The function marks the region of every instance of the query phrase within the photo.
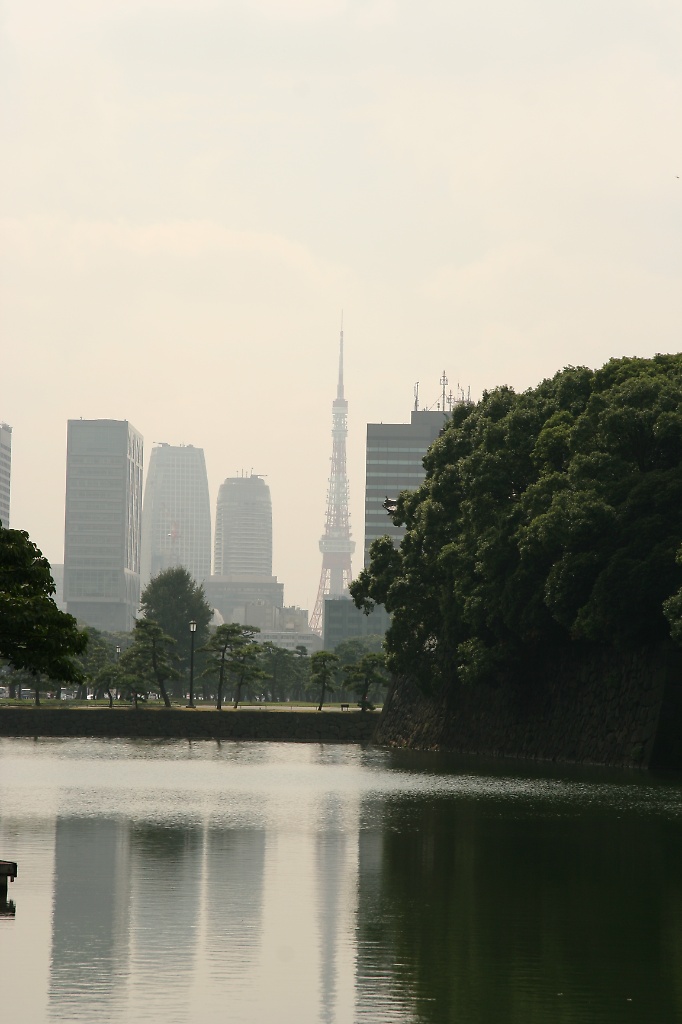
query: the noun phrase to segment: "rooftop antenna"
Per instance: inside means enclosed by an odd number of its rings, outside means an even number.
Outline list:
[[[446,387],[448,384],[448,379],[444,370],[441,379],[440,377],[440,382],[442,389],[442,402],[438,409],[445,411],[446,407]]]
[[[339,353],[339,366],[337,390],[337,399],[344,399],[343,365],[343,349],[344,343],[343,320],[343,309],[341,313],[340,342]]]
[[[416,381],[414,387],[414,412],[419,411],[419,381]]]

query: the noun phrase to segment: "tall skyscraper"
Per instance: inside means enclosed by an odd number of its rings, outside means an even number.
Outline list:
[[[355,548],[355,543],[351,538],[348,504],[349,500],[349,489],[346,466],[346,449],[348,404],[344,394],[343,367],[343,339],[343,327],[340,334],[339,363],[337,394],[332,406],[332,452],[330,477],[328,483],[325,531],[319,543],[320,550],[323,556],[321,574],[317,597],[310,624],[312,631],[322,634],[324,606],[325,597],[342,597],[347,594],[352,577],[351,556]]]
[[[267,630],[275,629],[283,603],[283,587],[272,574],[272,508],[269,488],[261,476],[252,474],[226,479],[219,490],[216,511],[214,562],[214,574],[205,584],[206,599],[220,614],[226,622],[237,622]]]
[[[386,498],[395,499],[402,490],[417,490],[425,476],[422,458],[445,425],[447,414],[442,411],[413,410],[409,424],[372,423],[367,424],[365,510],[365,565],[368,565],[370,544],[377,538],[388,534],[397,546],[404,535],[404,528],[394,526],[383,505]]]
[[[139,606],[140,592],[140,553],[143,447],[143,438],[128,421],[104,420],[69,420],[68,425],[66,488],[64,592],[68,612],[89,625],[108,631],[132,630]]]
[[[251,475],[225,479],[219,490],[216,513],[214,569],[216,575],[253,574],[270,577],[272,573],[272,507],[269,487],[261,476]]]
[[[11,475],[11,455],[12,427],[0,421],[0,523],[4,528],[9,528],[10,522],[10,497]]]
[[[141,564],[141,582],[142,588],[161,571],[178,566],[186,568],[198,583],[202,583],[209,577],[211,569],[211,516],[207,474],[203,449],[191,446],[175,446],[163,443],[152,448],[146,480],[142,517]]]

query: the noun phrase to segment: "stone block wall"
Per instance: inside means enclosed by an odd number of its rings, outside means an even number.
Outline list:
[[[384,707],[374,741],[386,745],[495,756],[623,766],[682,768],[682,652],[659,647],[624,651],[597,649],[556,653],[512,687],[457,687],[433,697],[426,697],[406,680],[398,680]]]
[[[183,739],[209,739],[343,743],[369,743],[377,724],[378,714],[355,711],[254,711],[245,709],[220,711],[210,710],[187,711],[182,709],[142,708],[137,711],[127,708],[44,708],[7,706],[0,709],[0,736],[28,736]]]

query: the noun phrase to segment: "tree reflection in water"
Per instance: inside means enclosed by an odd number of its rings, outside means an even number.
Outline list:
[[[546,1024],[550,1020],[583,1024],[682,1020],[682,880],[682,830],[678,821],[618,813],[615,809],[557,808],[510,807],[509,802],[433,800],[422,802],[393,801],[385,805],[380,831],[373,827],[377,808],[366,808],[364,844],[380,850],[380,862],[363,871],[363,832],[360,839],[359,975],[365,990],[390,975],[391,982],[416,1009],[419,1022]]]

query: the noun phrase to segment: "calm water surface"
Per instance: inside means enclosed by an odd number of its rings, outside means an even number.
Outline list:
[[[129,1022],[133,1024],[361,1024],[603,1024],[670,1024],[682,1020],[682,777],[550,770],[321,745],[41,740],[0,740],[0,857],[19,861],[19,875],[0,920],[1,1021],[13,1024]]]

